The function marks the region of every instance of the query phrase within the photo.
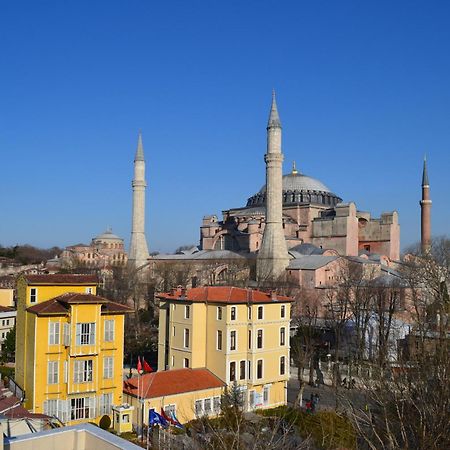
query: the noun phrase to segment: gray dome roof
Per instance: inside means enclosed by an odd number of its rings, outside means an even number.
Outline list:
[[[299,173],[290,173],[283,176],[282,185],[283,191],[313,191],[326,192],[331,193],[331,190],[324,184],[320,181],[312,177]],[[265,193],[266,189],[266,184],[259,191],[260,194]]]
[[[95,237],[94,240],[118,240],[122,241],[123,239],[116,235],[112,233],[113,232],[109,229],[103,233]]]
[[[283,206],[299,204],[318,204],[333,207],[343,200],[335,194],[321,181],[298,172],[294,166],[292,172],[288,174],[283,175],[282,181],[283,201]],[[266,195],[266,184],[259,191],[259,192],[248,199],[246,207],[256,207],[265,205]]]

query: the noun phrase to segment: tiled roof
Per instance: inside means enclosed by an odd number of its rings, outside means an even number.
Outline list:
[[[0,305],[0,313],[7,312],[12,312],[17,311],[14,308],[10,307],[8,307]]]
[[[224,387],[225,383],[207,369],[203,368],[198,368],[194,369],[186,368],[144,374],[140,376],[139,385],[139,396],[146,398],[156,398],[164,396],[208,389]],[[134,396],[138,396],[138,377],[134,377],[124,381],[123,390],[126,393]]]
[[[30,284],[41,284],[48,285],[57,284],[66,285],[89,284],[98,284],[98,279],[96,275],[74,274],[45,274],[43,275],[24,275],[25,280]]]
[[[66,293],[52,299],[42,302],[27,308],[27,311],[39,315],[51,315],[66,314],[71,304],[81,304],[79,303],[87,304],[91,303],[96,304],[102,304],[102,313],[124,313],[131,312],[133,309],[125,305],[113,302],[103,297],[90,294],[78,293]]]
[[[159,298],[167,300],[180,300],[196,302],[213,302],[234,304],[239,303],[262,303],[285,302],[293,301],[292,297],[283,296],[272,293],[249,289],[226,286],[210,286],[206,287],[199,287],[185,290],[179,289],[158,295]]]

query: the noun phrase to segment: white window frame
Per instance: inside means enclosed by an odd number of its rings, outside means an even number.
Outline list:
[[[286,316],[286,305],[281,305],[280,312],[280,316],[281,318],[285,318]]]
[[[257,319],[260,320],[264,320],[264,307],[261,305],[259,305],[257,311]],[[261,312],[261,319],[260,316],[260,310]]]
[[[247,306],[248,320],[251,321],[252,319],[252,306],[250,305]]]
[[[239,363],[239,375],[238,379],[239,381],[246,380],[247,362],[246,360],[240,360]],[[242,364],[244,369],[243,373],[243,377],[242,374]]]
[[[210,397],[208,398],[203,399],[203,411],[204,415],[211,415],[213,411],[212,398]]]
[[[74,361],[74,384],[84,383],[88,383],[93,382],[93,373],[94,365],[92,359],[85,360],[78,360]]]
[[[230,330],[230,334],[229,337],[230,341],[229,350],[232,351],[237,351],[238,347],[238,335],[237,330]],[[233,335],[234,333],[234,349],[233,346]]]
[[[220,413],[221,409],[221,397],[219,396],[214,396],[212,400],[212,405],[213,403],[212,410],[213,408],[213,413],[218,414]]]
[[[258,349],[259,350],[264,348],[264,329],[257,329],[256,336],[256,349]],[[258,335],[260,331],[261,333],[261,346],[259,346],[259,339]]]
[[[166,414],[169,417],[173,416],[172,415],[176,416],[176,404],[167,404],[169,405],[164,405],[163,409]]]
[[[223,311],[221,306],[218,306],[216,312],[216,320],[222,320],[223,315]]]
[[[109,319],[104,321],[104,341],[109,342],[113,342],[115,338],[115,320],[113,319]]]
[[[93,288],[91,287],[86,287],[85,289],[85,293],[88,294],[93,294]]]
[[[58,417],[58,400],[56,399],[49,399],[44,401],[43,410],[44,408],[44,414],[52,417],[54,416]]]
[[[102,415],[107,415],[111,414],[112,410],[113,400],[113,393],[104,393],[99,396],[99,414]]]
[[[47,384],[50,385],[58,384],[59,382],[59,361],[48,361],[47,366]]]
[[[270,404],[270,386],[268,385],[264,386],[263,387],[262,398],[262,402],[264,406],[266,406]]]
[[[222,330],[217,330],[216,335],[216,348],[218,351],[222,351],[223,349],[223,334]]]
[[[237,320],[237,307],[235,306],[231,306],[230,311],[230,321],[234,321]],[[233,311],[234,313],[234,319],[233,316]]]
[[[95,397],[77,397],[69,399],[69,412],[70,420],[81,420],[86,419],[95,418]]]
[[[185,368],[189,368],[189,358],[184,358],[183,361],[183,367]]]
[[[175,359],[173,355],[172,355],[171,359],[172,365],[173,368],[175,364]]]
[[[60,343],[60,323],[58,322],[53,321],[49,321],[49,339],[48,341],[49,345],[59,345]]]
[[[251,360],[247,360],[247,374],[248,380],[252,380],[252,362]]]
[[[279,342],[280,346],[286,346],[286,327],[280,327],[279,336]],[[283,331],[283,344],[282,341],[282,329]]]
[[[185,305],[184,310],[184,319],[190,319],[190,305]]]
[[[283,356],[280,356],[279,365],[279,373],[281,376],[286,375],[286,359],[285,355],[281,355]],[[281,370],[282,364],[282,360],[284,359],[283,365],[284,367],[284,371],[283,374]]]
[[[107,356],[103,358],[103,378],[106,379],[112,379],[114,375],[114,357],[112,356]]]
[[[190,330],[189,328],[185,328],[184,330],[183,339],[183,344],[184,348],[189,348],[190,342]]]
[[[79,346],[91,345],[95,345],[96,330],[96,326],[95,322],[85,322],[81,323],[76,323],[76,344]]]
[[[30,288],[30,303],[35,304],[33,303],[37,303],[38,299],[38,293],[37,288]]]
[[[203,414],[203,400],[201,399],[197,399],[194,403],[194,408],[195,416],[197,417],[201,417]]]
[[[67,347],[68,346],[70,346],[71,334],[70,323],[63,323],[63,345]]]
[[[228,370],[228,374],[229,382],[237,381],[237,376],[236,361],[230,361],[229,363]],[[234,379],[232,379],[231,374],[231,368],[233,363],[234,365]]]
[[[260,380],[264,378],[264,359],[258,359],[256,362],[256,368],[255,366],[256,376],[255,380]],[[261,362],[261,377],[258,377],[258,364],[260,360]]]

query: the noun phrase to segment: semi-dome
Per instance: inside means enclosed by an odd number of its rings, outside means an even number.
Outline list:
[[[294,162],[293,168],[291,173],[283,175],[282,181],[283,201],[283,205],[302,204],[317,204],[334,206],[343,200],[335,194],[323,183],[319,180],[301,173],[296,170]],[[259,192],[248,199],[247,203],[247,207],[264,205],[266,200],[266,184],[259,191]]]

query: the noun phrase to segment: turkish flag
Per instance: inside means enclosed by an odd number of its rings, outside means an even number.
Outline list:
[[[146,362],[144,358],[143,359],[143,366],[144,372],[150,372],[148,373],[154,372],[153,368]]]

